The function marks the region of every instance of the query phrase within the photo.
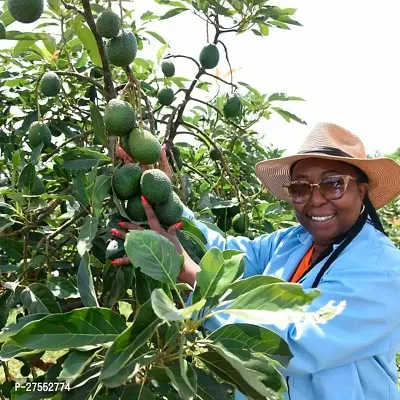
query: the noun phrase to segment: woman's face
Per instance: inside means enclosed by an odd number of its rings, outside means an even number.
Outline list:
[[[334,240],[334,238],[348,231],[358,218],[362,207],[362,202],[367,190],[367,183],[358,183],[351,179],[344,194],[340,199],[334,200],[328,200],[322,196],[317,187],[313,187],[312,194],[307,203],[301,204],[292,203],[297,219],[306,230],[313,236],[315,244],[326,246],[330,245]],[[292,180],[299,180],[306,181],[310,183],[317,183],[321,180],[330,176],[341,175],[349,175],[356,178],[356,173],[354,168],[349,164],[343,162],[330,160],[324,160],[311,158],[302,160],[296,163],[292,172]],[[329,217],[333,217],[323,221],[317,221],[312,217]]]

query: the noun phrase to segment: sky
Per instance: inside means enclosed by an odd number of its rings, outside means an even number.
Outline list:
[[[399,0],[382,0],[378,3],[370,0],[271,0],[272,5],[298,8],[294,18],[303,24],[302,28],[294,26],[291,30],[271,29],[268,37],[261,38],[249,33],[242,35],[228,34],[222,38],[229,49],[231,63],[235,71],[234,80],[247,82],[263,93],[283,92],[289,95],[302,97],[305,101],[278,104],[307,122],[306,126],[294,122],[288,123],[277,115],[256,128],[267,136],[264,144],[284,149],[293,154],[317,122],[331,122],[341,125],[359,136],[365,145],[368,154],[394,152],[400,145],[399,97],[400,93],[400,60],[397,49],[400,27],[398,23],[400,4]],[[191,55],[196,58],[206,41],[205,23],[190,13],[184,13],[176,17],[152,24],[151,29],[161,33],[169,42],[171,53]],[[138,15],[150,7],[155,13],[162,14],[161,6],[147,0],[135,0],[131,2]],[[193,69],[189,61],[180,59],[176,61],[177,75],[193,76]],[[140,53],[138,57],[154,56],[160,45],[154,40],[151,47]],[[229,71],[223,60],[218,67],[222,75]]]

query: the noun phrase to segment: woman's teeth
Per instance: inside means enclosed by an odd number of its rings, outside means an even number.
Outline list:
[[[336,215],[334,214],[333,214],[329,216],[310,216],[311,219],[315,221],[326,221],[333,218]]]

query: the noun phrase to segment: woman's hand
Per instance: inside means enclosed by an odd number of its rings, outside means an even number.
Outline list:
[[[179,255],[183,255],[185,260],[184,265],[178,278],[181,281],[188,283],[193,287],[196,279],[196,275],[200,268],[191,258],[183,248],[176,235],[176,231],[182,228],[183,223],[181,222],[171,226],[167,231],[162,227],[151,206],[147,201],[143,195],[142,198],[142,204],[147,216],[148,223],[151,229],[169,240],[174,246]],[[118,225],[125,230],[124,231],[113,228],[111,232],[115,237],[120,239],[125,240],[127,234],[126,230],[144,230],[144,228],[136,224],[122,221]],[[111,263],[119,266],[127,265],[131,263],[128,257],[114,259]]]

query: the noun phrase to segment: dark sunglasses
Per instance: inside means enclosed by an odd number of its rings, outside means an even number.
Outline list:
[[[350,180],[357,180],[353,177],[348,175],[338,175],[321,179],[318,183],[312,184],[306,181],[291,181],[288,185],[284,185],[287,189],[292,201],[297,204],[304,204],[308,202],[312,195],[313,187],[317,187],[324,198],[328,200],[339,200],[344,194]]]

